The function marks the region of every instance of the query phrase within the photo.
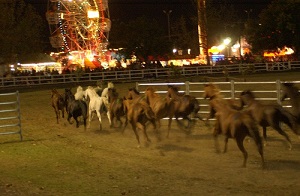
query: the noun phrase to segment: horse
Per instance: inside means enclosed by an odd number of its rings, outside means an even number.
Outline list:
[[[65,103],[64,98],[56,89],[52,89],[51,94],[52,92],[51,100],[52,106],[54,109],[56,115],[57,123],[58,124],[59,124],[60,114],[60,110],[62,114],[62,118],[64,118]]]
[[[290,102],[292,106],[291,111],[291,112],[297,119],[298,124],[300,124],[300,94],[299,89],[293,84],[295,83],[282,83],[282,94],[281,101],[283,101],[287,98],[290,98]]]
[[[88,86],[88,87],[85,91],[84,97],[88,97],[90,101],[89,102],[89,123],[88,127],[90,127],[90,124],[93,117],[93,112],[96,112],[97,115],[100,123],[100,132],[102,129],[102,123],[101,114],[102,106],[106,107],[107,115],[109,122],[109,123],[111,127],[111,122],[110,115],[108,99],[105,97],[100,97],[96,92],[92,86]]]
[[[273,128],[275,130],[280,134],[285,137],[288,142],[289,148],[290,149],[292,149],[292,146],[291,141],[289,137],[285,131],[281,129],[280,123],[283,123],[289,126],[295,134],[298,134],[297,128],[296,121],[295,117],[281,106],[278,104],[264,104],[257,100],[256,99],[253,92],[249,90],[246,90],[240,93],[240,99],[242,106],[247,106],[245,110],[250,112],[253,117],[257,122],[263,129],[263,136],[265,143],[266,146],[267,142],[267,136],[266,131],[269,126]]]
[[[160,140],[160,137],[158,132],[157,129],[155,116],[152,110],[149,105],[142,101],[141,102],[135,101],[137,100],[127,99],[125,96],[123,101],[124,109],[125,113],[126,111],[126,120],[125,124],[123,128],[123,133],[128,123],[129,122],[130,122],[138,143],[138,147],[140,147],[140,140],[137,128],[141,129],[142,132],[147,143],[151,142],[150,138],[148,136],[146,129],[146,123],[149,122],[152,124],[155,130],[158,140]]]
[[[259,132],[257,123],[255,121],[249,113],[244,111],[240,111],[233,109],[223,97],[214,89],[216,87],[212,84],[208,84],[204,86],[204,98],[209,100],[210,107],[214,108],[215,112],[216,121],[215,126],[213,134],[215,141],[215,146],[218,153],[219,151],[218,138],[217,140],[218,135],[223,134],[225,137],[225,141],[224,154],[227,150],[227,144],[229,138],[234,138],[236,141],[238,147],[243,154],[243,158],[244,157],[242,166],[246,167],[247,160],[248,158],[248,154],[243,144],[243,142],[246,136],[249,136],[253,138],[258,149],[259,155],[260,153],[261,159],[262,167],[264,167],[264,162],[263,147],[261,138]]]
[[[108,89],[110,89],[114,88],[114,84],[112,82],[108,82],[107,87],[103,89],[103,91],[101,93],[101,97],[105,97],[108,98]]]
[[[192,115],[193,118],[197,118],[203,121],[203,120],[198,114],[200,108],[198,100],[193,96],[179,93],[179,88],[175,86],[169,85],[168,84],[167,97],[168,101],[174,101],[174,115],[177,122],[180,127],[182,127],[186,128],[186,132],[188,135],[191,131],[191,128],[193,123],[192,119],[188,116]],[[184,127],[182,122],[180,121],[179,120],[180,116],[183,120],[188,120],[188,124],[187,127]]]
[[[237,101],[236,99],[224,99],[223,95],[222,95],[218,86],[213,84],[208,84],[209,88],[211,94],[217,95],[218,97],[222,97],[225,102],[227,102],[227,105],[231,107],[232,109],[236,110],[240,110],[244,107],[240,104],[240,100]],[[215,114],[216,112],[213,107],[210,107],[210,110],[209,115],[206,119],[206,123],[208,123],[209,119],[211,119],[215,117]]]
[[[66,108],[68,115],[68,121],[71,125],[73,123],[69,120],[73,117],[75,119],[77,129],[79,126],[79,122],[78,117],[80,116],[84,117],[83,118],[84,129],[86,130],[87,111],[87,105],[85,101],[79,100],[75,100],[75,96],[72,94],[71,89],[65,89],[65,99],[67,110]]]
[[[84,100],[84,91],[82,87],[80,86],[78,86],[76,92],[74,96],[75,98],[75,100]]]
[[[166,97],[161,97],[157,92],[156,94],[154,88],[150,87],[148,87],[145,92],[146,100],[149,105],[154,113],[157,125],[158,125],[159,128],[161,125],[160,120],[163,118],[168,117],[168,130],[167,137],[169,137],[169,133],[171,128],[172,119],[174,115],[175,111],[174,110],[175,103],[174,105],[174,100],[170,100]]]
[[[116,118],[116,121],[119,122],[119,128],[123,124],[121,120],[121,117],[125,116],[125,114],[123,102],[123,98],[120,98],[118,93],[115,88],[109,88],[108,91],[108,99],[109,105],[110,117],[112,124],[111,122],[111,127],[115,126],[114,125],[114,118]]]

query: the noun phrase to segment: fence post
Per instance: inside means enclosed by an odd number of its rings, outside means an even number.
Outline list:
[[[235,87],[234,80],[232,80],[230,81],[231,89],[231,98],[234,99],[235,97]]]
[[[276,80],[276,85],[277,99],[277,103],[281,105],[281,81],[280,80]]]
[[[186,95],[189,95],[190,91],[189,86],[189,81],[186,81],[185,83],[186,91]]]

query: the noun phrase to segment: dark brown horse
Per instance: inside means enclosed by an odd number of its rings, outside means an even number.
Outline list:
[[[64,118],[65,102],[63,97],[56,89],[52,89],[51,93],[52,93],[51,99],[52,105],[52,106],[54,109],[56,115],[57,123],[58,125],[60,117],[60,113],[62,113],[62,118]]]
[[[244,111],[238,111],[232,108],[230,104],[226,101],[223,98],[220,94],[215,92],[215,87],[212,83],[204,86],[204,98],[209,99],[210,107],[214,108],[215,112],[216,121],[214,131],[215,145],[218,152],[219,148],[217,137],[222,133],[225,137],[225,143],[224,152],[228,151],[227,150],[227,144],[229,138],[234,138],[236,141],[238,147],[243,154],[244,158],[243,163],[243,167],[246,167],[248,157],[248,153],[244,147],[243,142],[246,136],[249,136],[253,138],[256,144],[259,153],[261,157],[262,165],[264,167],[263,147],[257,124],[249,113]]]
[[[73,118],[76,122],[76,126],[78,129],[79,125],[79,121],[78,117],[80,116],[84,117],[83,118],[84,129],[86,130],[86,125],[87,115],[88,110],[86,102],[81,100],[75,100],[75,97],[72,92],[71,89],[65,89],[65,100],[67,108],[68,117],[68,121],[71,125],[72,124],[71,120],[72,116]]]
[[[119,122],[119,127],[122,126],[123,122],[121,121],[121,117],[125,117],[125,114],[123,102],[123,98],[120,98],[118,93],[115,88],[109,88],[107,93],[109,105],[110,115],[111,123],[111,127],[114,127],[114,120],[116,117],[116,122]]]
[[[176,120],[180,126],[180,127],[185,128],[187,134],[189,134],[191,131],[192,126],[195,122],[188,116],[190,116],[193,118],[197,118],[201,120],[203,120],[198,114],[200,107],[198,100],[193,96],[180,93],[179,92],[179,88],[175,86],[169,85],[168,88],[167,93],[167,97],[171,102],[171,99],[174,103],[174,115]],[[188,125],[185,127],[181,121],[179,121],[179,118],[181,118],[188,121]]]
[[[145,94],[147,103],[149,104],[151,108],[155,115],[156,121],[159,128],[161,124],[160,121],[163,118],[168,117],[168,130],[167,137],[169,137],[169,134],[171,126],[173,115],[174,117],[175,107],[174,100],[171,100],[166,97],[161,97],[157,92],[156,94],[154,88],[150,87],[146,89]]]
[[[291,141],[289,137],[285,131],[281,129],[280,123],[283,123],[289,126],[296,135],[298,133],[297,128],[296,121],[295,117],[281,106],[278,104],[264,104],[260,101],[256,99],[252,91],[248,90],[244,91],[240,94],[240,99],[243,106],[246,106],[244,111],[249,111],[252,116],[256,121],[263,129],[263,136],[266,144],[267,138],[266,129],[270,126],[280,134],[285,137],[288,142],[290,150],[292,147]]]
[[[124,98],[123,102],[124,106],[124,110],[126,113],[126,121],[123,130],[124,131],[128,123],[129,122],[132,126],[132,128],[134,132],[138,143],[138,147],[140,147],[140,140],[138,132],[138,127],[142,132],[147,143],[152,141],[148,137],[146,129],[146,123],[150,121],[154,128],[158,138],[159,140],[160,138],[156,128],[155,117],[155,116],[149,105],[142,101],[140,102],[135,101],[137,100],[132,100]]]
[[[291,112],[297,119],[298,124],[300,124],[300,94],[299,90],[295,85],[294,83],[282,83],[282,94],[281,101],[283,101],[287,98],[290,98],[290,100],[289,100],[292,107],[291,110]]]

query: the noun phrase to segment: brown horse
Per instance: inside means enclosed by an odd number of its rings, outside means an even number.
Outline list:
[[[195,122],[189,117],[190,115],[194,118],[199,118],[197,119],[203,120],[198,114],[200,108],[198,100],[194,97],[190,95],[187,95],[179,93],[179,88],[175,86],[169,85],[168,86],[167,97],[169,101],[173,100],[174,104],[174,115],[177,122],[180,127],[185,128],[186,132],[188,135],[191,131],[191,127]],[[179,121],[179,118],[181,118],[188,121],[188,125],[185,127],[181,121]]]
[[[63,119],[64,118],[65,102],[63,97],[56,89],[52,89],[51,93],[52,93],[51,99],[52,105],[52,106],[54,109],[56,115],[57,123],[57,124],[59,123],[60,115],[60,110],[62,114]]]
[[[297,119],[297,121],[300,125],[300,94],[299,89],[293,84],[295,83],[282,83],[282,94],[281,101],[283,101],[287,98],[290,98],[290,104],[292,105],[291,112]]]
[[[135,134],[138,143],[138,147],[140,147],[140,140],[137,128],[141,129],[142,133],[143,133],[147,143],[152,141],[148,137],[146,129],[146,123],[150,121],[154,128],[158,138],[159,140],[159,135],[156,129],[155,116],[149,105],[144,102],[136,102],[136,100],[132,100],[124,98],[123,102],[124,108],[125,113],[126,111],[126,121],[123,129],[123,133],[129,121]]]
[[[216,90],[214,84],[207,84],[204,88],[204,98],[210,99],[210,107],[214,108],[215,112],[216,121],[214,131],[215,145],[218,152],[219,148],[217,137],[222,133],[225,137],[225,143],[224,152],[228,151],[227,150],[227,144],[229,138],[234,138],[236,141],[238,147],[243,154],[244,158],[242,167],[246,167],[248,157],[248,153],[244,147],[243,142],[246,136],[249,136],[253,138],[256,144],[259,153],[261,157],[262,164],[263,168],[264,166],[263,145],[262,144],[261,138],[259,134],[258,126],[250,114],[244,111],[238,111],[232,108],[228,102],[224,100],[222,96]]]
[[[111,127],[114,127],[114,120],[116,117],[116,122],[119,122],[119,127],[122,126],[123,122],[121,121],[121,117],[125,116],[125,114],[123,102],[123,98],[120,98],[118,93],[115,88],[109,88],[107,92],[108,99],[109,105],[110,115],[111,123]]]
[[[235,99],[225,99],[221,93],[219,87],[216,85],[212,84],[208,84],[209,88],[211,92],[210,93],[221,98],[221,96],[226,103],[227,101],[227,105],[233,109],[236,110],[240,110],[244,107],[242,105],[241,107],[240,101],[238,101]],[[210,107],[210,111],[209,115],[206,120],[208,123],[209,119],[211,119],[215,117],[215,115],[216,112],[213,107]]]
[[[158,127],[162,126],[161,125],[160,120],[163,118],[168,117],[168,130],[167,137],[169,137],[170,128],[171,128],[172,119],[174,115],[174,109],[175,103],[174,105],[174,100],[171,100],[166,97],[161,97],[157,92],[156,94],[154,88],[150,87],[146,89],[145,94],[147,103],[149,104],[155,115],[155,117]]]
[[[266,128],[270,126],[280,134],[284,136],[288,142],[289,146],[289,149],[292,149],[292,146],[291,141],[289,137],[285,131],[284,132],[280,126],[280,123],[283,123],[289,126],[295,134],[298,134],[296,122],[296,120],[294,116],[283,108],[283,107],[278,104],[264,104],[260,101],[256,99],[252,91],[248,90],[245,90],[247,91],[243,91],[240,95],[240,99],[242,104],[242,106],[247,106],[245,110],[250,112],[252,116],[256,121],[263,129],[263,135],[266,145],[267,139]]]

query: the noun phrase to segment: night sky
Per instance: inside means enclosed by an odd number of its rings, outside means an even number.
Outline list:
[[[154,18],[159,20],[163,20],[167,17],[163,12],[163,10],[172,10],[171,16],[175,17],[183,15],[194,15],[197,13],[196,8],[196,3],[192,0],[108,0],[109,4],[109,8],[110,16],[111,20],[117,20],[126,21],[131,20],[137,17],[145,15],[145,16]],[[253,15],[257,15],[261,10],[261,9],[266,7],[272,0],[227,0],[226,3],[235,5],[241,10],[248,10],[252,9]],[[49,0],[25,0],[25,2],[29,3],[35,6],[39,13],[44,16],[47,9],[47,4]],[[212,0],[216,6],[220,4],[220,0]]]

